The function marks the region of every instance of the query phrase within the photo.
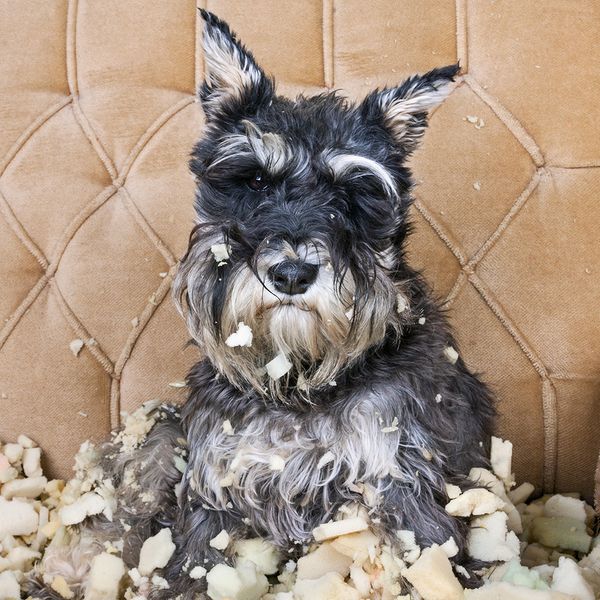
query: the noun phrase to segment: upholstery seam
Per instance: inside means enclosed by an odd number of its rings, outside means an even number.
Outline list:
[[[461,66],[461,71],[463,74],[467,74],[469,69],[467,15],[467,10],[465,0],[456,0],[455,5],[456,31],[456,50],[457,60]]]
[[[511,112],[506,108],[496,99],[486,92],[478,81],[470,75],[466,73],[465,80],[473,92],[485,103],[512,134],[531,157],[536,167],[541,167],[545,165],[545,160],[541,150],[533,138]]]
[[[548,378],[548,373],[543,363],[533,350],[523,334],[513,323],[506,312],[482,279],[474,272],[468,275],[469,280],[477,290],[486,303],[491,309],[528,358],[540,377],[544,378]]]
[[[0,350],[1,350],[12,333],[20,322],[24,315],[33,304],[48,283],[49,279],[48,275],[45,272],[30,290],[6,323],[0,330]]]
[[[150,299],[139,317],[139,323],[137,327],[133,328],[115,364],[114,372],[116,377],[120,379],[123,371],[135,346],[143,333],[155,312],[161,305],[168,293],[171,287],[171,275],[175,268],[174,264],[167,276],[161,283],[154,293],[150,297]]]
[[[77,316],[66,300],[55,277],[49,279],[49,288],[54,294],[64,319],[78,337],[83,341],[85,346],[104,369],[108,375],[112,376],[114,372],[114,367],[112,362],[100,346],[97,340],[91,336],[89,331],[85,327],[82,322]],[[94,342],[90,342],[93,338]]]
[[[67,15],[67,59],[66,63],[67,69],[67,79],[73,100],[73,110],[75,118],[81,129],[84,135],[88,140],[113,181],[117,179],[118,174],[115,166],[103,146],[87,117],[81,107],[79,100],[78,63],[76,38],[77,32],[78,9],[79,5],[78,0],[69,0],[69,9]]]
[[[334,65],[333,42],[334,31],[333,29],[334,7],[334,0],[322,0],[322,47],[323,69],[323,86],[330,89],[333,88],[333,71]]]
[[[496,229],[480,247],[467,264],[466,267],[473,269],[484,259],[502,235],[514,221],[525,204],[539,185],[544,168],[537,168],[524,189],[511,206]]]
[[[137,225],[141,230],[149,242],[161,255],[169,268],[175,265],[177,261],[175,257],[167,246],[157,234],[141,212],[126,187],[122,186],[120,189],[125,197],[123,203],[126,209]]]
[[[554,371],[550,371],[548,377],[550,380],[567,381],[581,381],[600,382],[600,375],[593,375],[578,373]]]
[[[109,402],[109,419],[111,430],[114,430],[120,427],[120,379],[113,375],[111,379]]]
[[[467,261],[461,249],[452,241],[449,239],[451,234],[442,227],[424,204],[419,200],[415,200],[414,205],[415,207],[422,216],[437,234],[440,239],[444,242],[458,261],[462,268],[465,265]]]
[[[44,271],[48,268],[49,262],[45,255],[33,240],[15,214],[6,197],[2,190],[2,186],[0,181],[0,213],[3,217],[9,228],[25,248],[35,259]]]
[[[70,95],[62,98],[57,102],[53,104],[37,116],[23,132],[19,136],[7,151],[0,166],[0,177],[2,177],[9,166],[36,131],[37,131],[55,115],[72,102],[72,96]]]
[[[447,309],[451,307],[454,301],[459,294],[462,290],[467,282],[468,278],[466,273],[461,269],[459,273],[453,286],[442,303],[443,307]]]
[[[558,460],[558,417],[556,391],[552,382],[548,377],[544,377],[542,381],[542,406],[544,421],[544,455],[543,486],[544,492],[548,493],[554,490],[556,478],[556,472]]]
[[[169,121],[188,106],[194,103],[194,96],[185,95],[185,96],[162,112],[148,127],[140,136],[125,159],[123,166],[114,183],[119,185],[124,182],[137,160],[151,140],[166,126]]]
[[[116,194],[119,188],[112,184],[99,192],[91,201],[87,203],[65,228],[61,237],[54,246],[50,264],[48,265],[47,272],[50,277],[54,275],[63,256],[67,248],[79,230],[92,214],[98,210]]]

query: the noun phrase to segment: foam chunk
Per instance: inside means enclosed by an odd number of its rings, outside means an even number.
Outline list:
[[[284,354],[280,352],[276,357],[266,364],[266,370],[268,374],[271,379],[276,380],[280,378],[284,375],[289,372],[292,367],[292,363],[290,363]]]
[[[350,558],[354,561],[360,564],[364,563],[374,552],[379,543],[378,537],[369,530],[344,535],[336,538],[331,541],[331,546],[338,552]]]
[[[207,572],[207,570],[203,567],[199,565],[190,570],[189,574],[190,578],[198,580],[206,576]]]
[[[595,595],[593,589],[583,576],[582,570],[572,558],[564,557],[559,557],[558,567],[554,570],[551,588],[552,590],[572,595],[579,600],[594,600]]]
[[[444,552],[448,558],[452,558],[458,554],[459,549],[452,535],[447,541],[443,543],[440,547]]]
[[[21,598],[20,587],[15,575],[12,571],[5,571],[0,574],[0,599],[5,600],[18,600]]]
[[[574,600],[572,596],[552,591],[533,590],[526,587],[517,586],[504,582],[494,582],[477,589],[469,590],[465,590],[464,596],[465,600]]]
[[[464,596],[462,587],[454,574],[447,555],[441,547],[435,544],[423,550],[419,559],[409,568],[402,570],[402,575],[413,585],[424,600],[462,600]]]
[[[125,565],[122,559],[109,553],[103,552],[95,557],[92,561],[89,575],[84,600],[117,600],[119,593],[120,582],[126,571]]]
[[[39,477],[30,477],[23,479],[15,479],[6,483],[2,487],[2,495],[8,500],[17,497],[34,499],[38,497],[45,488],[47,481],[46,477],[41,476]]]
[[[12,500],[8,501],[4,498],[0,496],[0,514],[2,517],[0,520],[0,540],[8,536],[15,536],[28,535],[37,531],[39,521],[39,517],[32,504],[19,500]]]
[[[216,244],[211,245],[211,251],[213,255],[216,262],[221,263],[228,260],[230,257],[230,253],[231,249],[229,245],[224,243]]]
[[[578,520],[566,517],[537,517],[532,520],[530,530],[531,539],[544,545],[553,548],[560,548],[570,550],[574,550],[586,553],[590,550],[592,539],[587,533],[585,523]]]
[[[228,336],[228,337],[225,341],[226,345],[230,347],[251,347],[252,345],[253,336],[252,329],[243,322],[239,322],[238,325],[237,331]]]
[[[209,541],[209,545],[214,548],[221,551],[226,549],[230,542],[230,537],[226,530],[222,530],[220,533]]]
[[[268,575],[276,573],[280,559],[279,553],[273,545],[260,538],[235,541],[234,550],[240,560],[249,560],[255,564],[259,572]]]
[[[525,482],[520,485],[516,488],[508,493],[508,497],[514,505],[520,504],[526,501],[531,495],[534,492],[535,488],[531,483]]]
[[[492,436],[491,441],[491,454],[490,459],[493,471],[509,488],[513,483],[513,477],[511,471],[513,444],[509,441]]]
[[[445,510],[451,515],[465,517],[473,515],[478,515],[489,514],[504,508],[505,504],[499,497],[488,490],[483,488],[472,488],[462,493],[457,497],[453,499],[445,506]]]
[[[520,547],[518,537],[512,532],[508,532],[507,524],[508,516],[503,512],[497,512],[474,519],[471,523],[471,528],[468,539],[468,552],[474,558],[486,561],[508,561],[519,556]]]
[[[456,486],[457,485],[449,484],[447,483],[445,487],[446,487],[446,493],[449,499],[451,499],[451,500],[456,498],[462,493],[460,487]]]
[[[70,588],[63,576],[55,576],[52,581],[50,587],[59,594],[59,595],[67,600],[71,600],[75,595],[73,591]]]
[[[313,529],[313,537],[318,542],[348,534],[366,530],[368,526],[367,522],[361,517],[352,517],[354,518],[345,519],[338,521],[330,521],[319,526]]]
[[[38,446],[34,448],[28,448],[24,449],[22,461],[23,470],[27,478],[28,477],[39,477],[42,475],[41,462],[41,450]]]
[[[3,453],[7,458],[11,464],[15,465],[17,463],[21,460],[24,453],[24,448],[20,444],[14,443],[6,443],[3,448]]]
[[[586,520],[585,502],[581,500],[563,495],[556,494],[548,499],[544,506],[544,514],[548,517],[566,517],[571,518],[585,522]]]
[[[403,552],[402,557],[404,561],[412,564],[419,558],[421,550],[419,546],[416,542],[416,537],[414,531],[404,530],[398,530],[396,534],[401,543]]]
[[[211,600],[257,600],[263,596],[268,590],[268,581],[264,575],[257,572],[254,564],[249,562],[246,562],[234,568],[224,564],[219,564],[215,566],[207,573],[206,578],[208,585],[207,594]]]
[[[174,552],[176,547],[172,540],[171,530],[168,528],[162,528],[156,535],[146,539],[141,548],[138,569],[139,573],[143,576],[148,576],[157,568],[162,568],[166,566]]]
[[[71,504],[62,507],[59,512],[60,519],[63,525],[71,525],[83,522],[87,517],[101,513],[106,508],[106,502],[100,495],[93,492],[87,492]]]
[[[297,564],[297,576],[298,580],[305,579],[317,579],[331,572],[339,573],[342,577],[346,577],[350,573],[350,569],[353,559],[337,551],[330,542],[325,542],[314,551],[300,558]]]
[[[548,585],[543,580],[537,571],[528,569],[527,567],[519,564],[518,560],[513,560],[506,566],[508,567],[502,576],[502,580],[506,582],[521,586],[528,587],[531,589],[535,589],[548,590]]]
[[[319,578],[311,580],[301,580],[297,581],[293,589],[294,599],[299,600],[360,600],[361,597],[358,591],[345,583],[342,576],[338,573],[329,573]]]

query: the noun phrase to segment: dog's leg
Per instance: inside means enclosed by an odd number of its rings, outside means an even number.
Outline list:
[[[138,567],[140,550],[144,541],[166,526],[172,528],[177,517],[177,499],[175,490],[183,475],[175,465],[176,451],[184,438],[176,411],[166,408],[161,413],[161,419],[149,433],[144,445],[130,452],[123,452],[119,444],[108,443],[102,446],[98,464],[103,468],[103,479],[109,479],[114,486],[117,506],[111,521],[103,516],[91,518],[60,543],[51,544],[46,550],[42,563],[35,568],[28,590],[33,598],[48,599],[61,598],[49,586],[54,577],[62,576],[75,594],[75,600],[83,598],[89,573],[90,564],[95,555],[105,551],[104,542],[117,543],[123,542],[122,556],[127,568]]]
[[[417,544],[422,548],[436,544],[441,545],[452,537],[458,548],[458,553],[452,560],[467,570],[469,578],[457,573],[463,587],[472,588],[480,586],[482,582],[475,572],[486,565],[469,557],[467,551],[467,542],[469,530],[468,520],[453,516],[446,512],[445,505],[449,500],[443,492],[426,482],[419,482],[418,486],[398,483],[386,491],[381,513],[381,525],[384,535],[391,543],[392,547],[397,547],[401,555],[403,549],[399,546],[396,531],[400,529],[414,532]],[[463,489],[471,488],[474,484],[466,479],[460,483]]]
[[[174,527],[175,534],[174,539],[177,550],[164,570],[163,577],[171,584],[168,590],[153,592],[152,600],[164,599],[177,597],[181,600],[194,600],[204,597],[207,586],[205,577],[198,580],[190,578],[189,573],[195,567],[200,566],[208,571],[217,564],[233,564],[231,556],[234,540],[246,537],[247,528],[240,520],[225,512],[210,510],[191,504],[183,509]],[[210,546],[210,541],[225,529],[231,540],[226,549],[221,551]]]

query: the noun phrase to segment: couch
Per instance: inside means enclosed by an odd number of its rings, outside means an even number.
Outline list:
[[[496,391],[499,411],[498,434],[514,441],[516,479],[534,482],[538,492],[579,490],[591,498],[600,442],[600,205],[600,109],[597,97],[600,86],[600,6],[596,1],[444,0],[304,0],[210,0],[197,2],[230,22],[287,95],[341,89],[356,99],[375,86],[396,83],[412,73],[460,61],[463,71],[458,88],[432,116],[428,135],[412,162],[417,183],[410,254],[448,310],[464,359]],[[203,117],[194,92],[202,78],[201,24],[194,0],[46,0],[1,1],[0,14],[0,439],[10,439],[23,431],[45,447],[46,468],[55,476],[67,477],[78,445],[88,437],[99,441],[120,423],[121,414],[152,398],[181,403],[186,397],[180,382],[198,356],[171,301],[169,287],[192,224],[193,182],[186,165],[192,144],[202,131]]]

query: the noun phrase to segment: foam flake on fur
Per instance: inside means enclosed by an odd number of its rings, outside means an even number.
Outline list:
[[[238,327],[236,331],[227,337],[225,341],[226,345],[230,347],[251,347],[252,345],[253,336],[252,329],[243,322],[242,321],[238,323]]]
[[[170,528],[162,528],[156,535],[146,539],[141,548],[138,569],[140,574],[144,576],[150,575],[155,569],[165,567],[176,549],[175,545],[172,541],[172,534]]]
[[[84,600],[118,600],[119,589],[121,581],[126,571],[125,565],[122,559],[111,554],[104,552],[95,557],[92,561],[87,587],[84,598]]]
[[[234,551],[240,561],[246,560],[254,563],[258,571],[266,575],[270,575],[277,572],[281,556],[275,547],[267,541],[260,538],[249,539],[236,541],[234,545]]]
[[[348,534],[366,530],[368,528],[368,524],[362,517],[353,517],[355,518],[345,519],[338,521],[330,521],[319,526],[313,529],[313,533],[314,539],[318,542]]]
[[[312,552],[300,558],[297,564],[297,580],[310,580],[317,579],[329,573],[337,573],[344,578],[349,575],[351,566],[353,562],[352,558],[337,551],[330,541],[319,546]]]
[[[290,371],[293,365],[286,357],[283,353],[279,353],[275,358],[266,364],[266,370],[270,378],[274,380],[277,380]]]
[[[219,244],[213,244],[210,249],[216,262],[220,264],[226,262],[230,257],[231,247],[227,244],[221,243]]]
[[[218,550],[225,550],[230,542],[230,536],[226,530],[221,530],[221,532],[216,536],[209,541],[209,545],[214,548]]]
[[[258,572],[255,565],[249,562],[246,562],[234,568],[224,564],[219,564],[214,567],[207,573],[206,578],[208,585],[207,594],[211,600],[258,600],[268,591],[268,581],[264,575]]]

